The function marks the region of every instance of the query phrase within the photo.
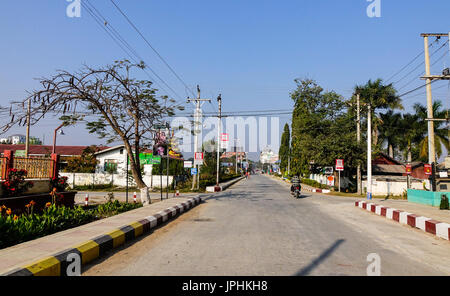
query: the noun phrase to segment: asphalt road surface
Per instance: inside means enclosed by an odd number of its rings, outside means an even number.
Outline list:
[[[379,269],[381,275],[450,275],[450,243],[420,231],[380,217],[355,207],[353,198],[327,196],[303,192],[303,199],[294,199],[289,192],[289,185],[268,176],[256,175],[247,180],[241,181],[224,192],[213,195],[202,204],[152,233],[113,252],[107,257],[91,264],[84,269],[83,275],[191,275],[196,276],[227,275],[231,276],[262,275],[366,275],[369,264],[375,265],[373,257],[368,259],[369,254],[375,253],[380,260]],[[377,269],[368,268],[373,272]]]

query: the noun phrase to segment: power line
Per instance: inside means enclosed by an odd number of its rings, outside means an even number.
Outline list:
[[[139,30],[130,19],[120,8],[113,0],[110,0],[111,2],[127,21],[141,37],[145,42],[156,54],[163,62],[176,77],[191,93],[195,98],[195,95],[191,88],[190,89],[187,85],[175,71],[161,55],[150,43]]]
[[[93,4],[86,0],[81,3],[97,23],[113,40],[137,65],[138,62],[133,56],[137,57],[140,61],[144,61],[134,48],[121,36],[101,13],[97,10]],[[168,85],[153,69],[149,67],[150,71],[176,96],[180,99],[182,99],[175,90]],[[143,70],[147,75],[150,79],[154,81],[154,79],[148,72],[145,67]],[[159,83],[155,81],[155,82],[163,91],[167,93],[167,92]]]
[[[424,50],[423,50],[409,62],[403,67],[388,79],[386,80],[386,84],[387,83],[391,80],[396,76],[399,74],[415,61],[423,54],[424,54]],[[439,39],[437,39],[431,43],[429,47],[431,48],[434,44],[435,43],[437,43]]]
[[[413,73],[419,68],[424,65],[425,62],[422,62],[418,65],[412,70],[405,75],[399,80],[393,83],[396,84],[397,84],[402,81],[411,74]],[[445,46],[448,42],[447,40],[443,45],[433,52],[430,57],[432,57]],[[408,83],[404,85],[400,88],[398,89],[400,90],[404,88],[415,80],[416,78],[412,79],[414,80],[408,82]],[[422,71],[420,75],[422,75],[426,72]]]

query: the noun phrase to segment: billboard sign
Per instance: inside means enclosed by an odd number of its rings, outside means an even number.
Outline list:
[[[336,170],[339,171],[343,171],[344,169],[344,160],[342,159],[336,159]]]
[[[430,164],[424,164],[424,171],[425,175],[429,175],[428,176],[432,175],[432,168]]]
[[[411,175],[412,171],[412,166],[409,164],[407,164],[406,167],[406,173],[407,175]]]
[[[184,161],[184,168],[192,168],[193,164],[192,161]]]
[[[202,165],[203,163],[203,152],[195,152],[194,161],[194,165]]]

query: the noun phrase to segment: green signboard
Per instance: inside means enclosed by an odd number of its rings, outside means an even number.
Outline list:
[[[26,151],[24,150],[16,150],[14,155],[17,157],[25,157],[26,155]]]
[[[139,154],[140,164],[160,164],[161,162],[161,157],[159,156],[154,156],[150,153],[141,153]],[[128,163],[130,163],[130,160],[128,160]]]

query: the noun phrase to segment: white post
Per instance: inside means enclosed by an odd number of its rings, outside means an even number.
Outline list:
[[[367,140],[367,199],[372,199],[372,172],[371,145],[372,138],[371,135],[371,108],[369,104],[368,107],[368,119]]]

